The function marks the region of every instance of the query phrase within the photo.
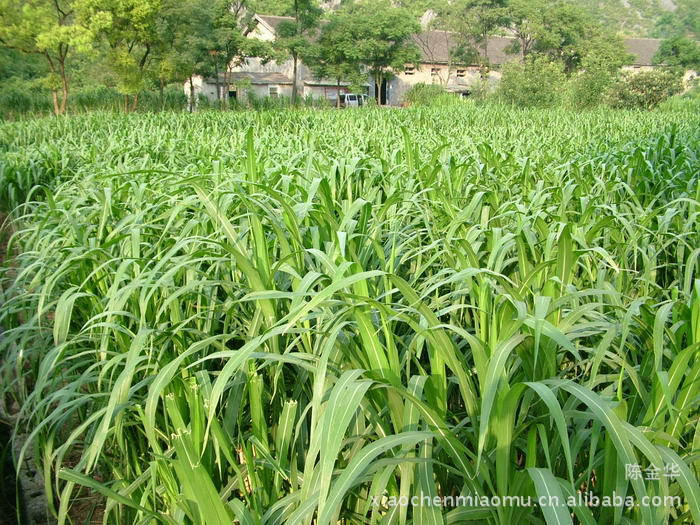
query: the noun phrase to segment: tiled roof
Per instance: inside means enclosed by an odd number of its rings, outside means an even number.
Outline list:
[[[413,35],[414,42],[420,50],[423,63],[447,63],[449,59],[449,50],[456,46],[456,40],[453,32],[437,30],[432,30]],[[626,38],[624,42],[625,48],[634,55],[634,65],[642,66],[652,64],[654,56],[658,50],[661,41],[657,39],[641,38]],[[494,36],[489,38],[486,51],[489,62],[494,65],[500,65],[518,58],[518,54],[509,54],[505,50],[516,40],[512,37]],[[261,20],[275,31],[282,21],[293,21],[293,17],[266,15],[256,15]]]
[[[447,63],[449,60],[449,50],[456,46],[456,40],[453,33],[448,31],[426,31],[413,36],[413,40],[420,50],[423,63]],[[517,55],[505,53],[507,48],[513,43],[513,38],[507,37],[492,37],[488,39],[486,50],[487,57],[490,63],[497,65],[516,59]]]
[[[425,31],[413,37],[414,41],[421,51],[422,61],[426,63],[447,63],[449,59],[449,50],[456,46],[454,34],[446,31]],[[659,48],[661,41],[657,39],[643,38],[626,38],[624,42],[625,49],[634,55],[634,65],[652,65],[654,56]],[[517,54],[510,54],[505,51],[516,40],[512,37],[504,37],[497,36],[489,38],[487,48],[487,56],[490,64],[499,65],[518,58]]]
[[[293,22],[295,18],[287,16],[265,15],[257,15],[257,17],[272,28],[276,32],[278,27],[282,22],[286,21]]]
[[[634,65],[641,66],[645,66],[652,65],[654,56],[660,47],[661,40],[645,38],[628,38],[624,40],[625,49],[634,55]]]

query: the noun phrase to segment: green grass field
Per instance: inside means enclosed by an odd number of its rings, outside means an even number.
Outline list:
[[[80,522],[73,510],[87,500],[106,523],[269,524],[632,524],[700,524],[700,115],[690,113],[525,111],[492,106],[437,109],[130,115],[99,114],[0,125],[0,204],[9,214],[5,230],[10,236],[0,277],[0,347],[4,404],[40,463],[49,500],[60,522]],[[447,496],[531,496],[533,506],[450,505]],[[635,506],[565,505],[577,491],[599,497],[618,495],[634,501]],[[438,497],[446,506],[395,503]],[[538,496],[559,497],[561,504],[538,505]]]

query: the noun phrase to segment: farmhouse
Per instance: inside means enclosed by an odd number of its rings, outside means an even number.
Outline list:
[[[232,65],[226,73],[219,74],[219,79],[195,77],[193,81],[195,93],[201,93],[214,102],[217,98],[217,86],[222,98],[227,97],[242,100],[251,95],[258,97],[271,96],[269,97],[291,96],[294,79],[292,58],[282,62],[272,61],[265,63],[259,58],[250,58],[240,65]],[[297,69],[297,83],[298,93],[303,97],[324,98],[334,102],[339,93],[348,93],[350,84],[346,82],[339,83],[335,80],[316,79],[307,66],[299,61]],[[268,41],[274,41],[277,35],[277,28],[284,20],[293,21],[291,17],[267,15],[255,15],[257,24],[247,37]],[[189,95],[189,83],[184,88]]]
[[[397,71],[378,86],[369,78],[365,88],[369,96],[375,96],[378,88],[381,104],[397,105],[401,104],[407,91],[414,85],[420,83],[430,83],[441,84],[450,92],[467,96],[478,81],[483,80],[492,85],[500,79],[500,69],[506,62],[519,60],[520,54],[508,53],[515,39],[511,37],[499,36],[491,37],[480,51],[492,69],[486,70],[477,64],[463,64],[454,60],[451,52],[456,46],[454,32],[428,29],[412,37],[421,54],[420,64],[407,64],[402,71]],[[184,91],[189,94],[192,86],[196,94],[202,94],[212,101],[217,100],[217,89],[220,97],[241,100],[251,96],[260,97],[290,97],[294,80],[293,60],[264,62],[257,58],[249,58],[242,64],[232,66],[217,78],[194,77],[191,88],[188,81]],[[297,71],[297,89],[300,96],[327,99],[333,105],[340,94],[349,92],[350,83],[315,78],[308,67],[299,61]],[[654,67],[652,63],[661,41],[657,39],[641,38],[629,38],[624,41],[625,48],[634,56],[634,63],[625,69],[644,70]],[[273,42],[277,36],[277,29],[281,22],[294,20],[290,17],[266,15],[255,15],[256,25],[248,37]],[[686,81],[695,77],[695,72],[687,72]]]

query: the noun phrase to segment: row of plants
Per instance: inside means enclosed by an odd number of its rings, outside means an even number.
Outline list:
[[[13,176],[40,160],[57,171],[37,189],[10,197],[14,229],[1,279],[0,309],[3,401],[13,414],[16,433],[27,433],[45,480],[51,508],[61,524],[73,520],[88,487],[105,523],[408,523],[687,524],[699,522],[700,264],[700,123],[693,113],[572,112],[464,106],[457,108],[323,112],[312,111],[86,116],[0,125],[0,161]],[[512,496],[570,496],[580,492],[602,497],[659,498],[660,504],[608,507],[563,504],[526,507],[391,505],[403,497]],[[670,475],[647,480],[631,476],[626,465]]]

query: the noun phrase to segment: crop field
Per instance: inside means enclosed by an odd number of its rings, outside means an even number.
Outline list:
[[[700,115],[687,113],[539,110],[468,107],[136,115],[98,114],[0,125],[0,208],[6,214],[0,283],[0,343],[3,413],[22,437],[16,462],[31,453],[44,479],[49,509],[61,523],[160,524],[565,524],[698,524],[700,513]],[[491,504],[508,495],[531,504]],[[575,494],[595,503],[571,503]]]

